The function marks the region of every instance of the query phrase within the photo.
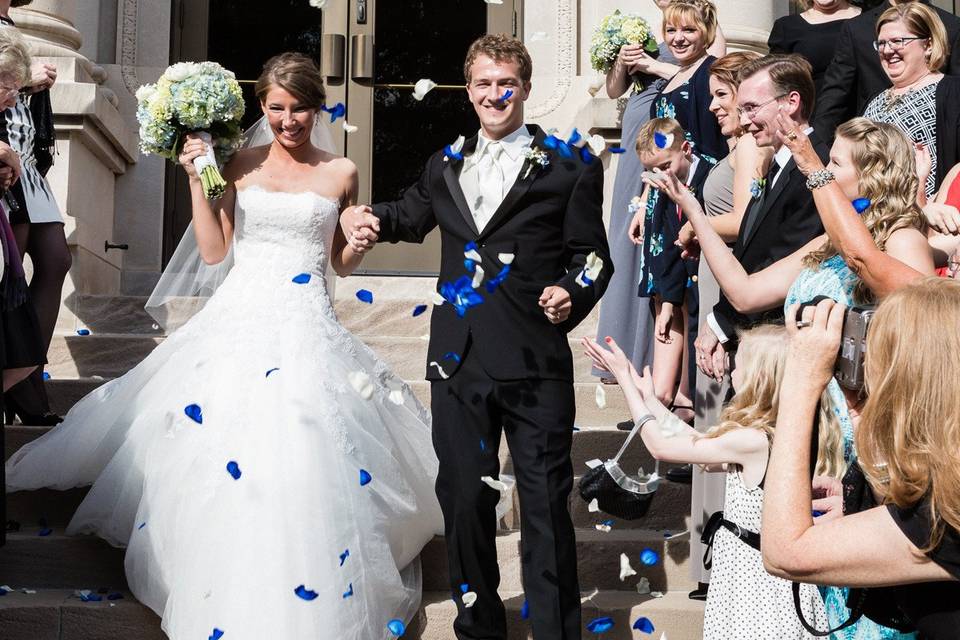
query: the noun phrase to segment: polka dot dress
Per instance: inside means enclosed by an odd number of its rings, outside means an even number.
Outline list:
[[[704,639],[709,640],[785,640],[815,637],[804,630],[795,612],[790,581],[771,576],[764,570],[761,554],[724,528],[719,528],[714,539],[712,577],[709,585],[704,624]],[[751,531],[760,531],[763,496],[762,487],[747,488],[744,484],[738,467],[727,472],[724,510],[725,518]],[[827,629],[827,617],[821,597],[815,586],[803,584],[800,591],[801,606],[808,622],[820,629]]]

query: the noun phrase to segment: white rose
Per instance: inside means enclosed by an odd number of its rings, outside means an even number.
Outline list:
[[[156,84],[145,84],[138,88],[135,95],[139,102],[148,102],[153,99],[157,92]]]
[[[172,82],[181,82],[191,76],[195,71],[195,65],[192,63],[176,63],[167,69],[164,75]]]

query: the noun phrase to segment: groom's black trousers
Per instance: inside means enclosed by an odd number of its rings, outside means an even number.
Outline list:
[[[500,467],[498,456],[501,434],[505,432],[512,459],[520,501],[523,581],[535,640],[580,640],[581,615],[574,530],[568,509],[568,498],[574,480],[570,456],[575,408],[573,384],[564,381],[532,379],[499,381],[491,378],[469,350],[464,355],[462,365],[449,380],[433,381],[431,402],[433,441],[440,462],[436,490],[444,516],[452,596],[459,606],[454,630],[459,640],[506,640],[505,608],[496,592],[500,581],[496,547],[497,520],[494,512],[500,494],[481,481],[482,476],[498,477]],[[464,584],[479,597],[472,608],[463,607],[461,588]]]

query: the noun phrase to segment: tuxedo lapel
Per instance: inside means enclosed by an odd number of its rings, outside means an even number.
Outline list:
[[[465,222],[475,235],[480,235],[474,217],[464,195],[459,179],[458,173],[463,163],[463,159],[455,160],[447,158],[442,175],[452,198]],[[475,136],[465,142],[461,152],[465,156],[474,152],[479,138]]]
[[[780,179],[774,184],[762,203],[762,207],[750,228],[746,230],[747,235],[742,246],[746,247],[756,234],[757,229],[761,226],[765,217],[789,183],[792,177],[793,171],[797,166],[792,156],[781,172]]]
[[[488,222],[480,236],[486,237],[510,214],[515,206],[530,188],[542,169],[541,165],[533,163],[527,158],[523,164],[516,180],[496,211]],[[538,127],[534,125],[528,125],[528,130],[535,134],[530,148],[541,148],[546,134]]]

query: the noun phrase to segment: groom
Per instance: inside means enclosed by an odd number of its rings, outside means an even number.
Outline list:
[[[513,461],[520,499],[523,579],[534,636],[537,640],[578,640],[580,636],[580,599],[574,531],[567,504],[574,479],[570,456],[575,410],[572,357],[566,334],[581,322],[600,299],[613,271],[601,216],[603,171],[600,161],[583,162],[576,150],[570,159],[544,147],[545,133],[537,127],[524,125],[522,106],[531,89],[532,60],[521,41],[502,35],[487,35],[472,43],[465,62],[466,91],[480,121],[480,133],[467,140],[459,153],[450,148],[432,155],[418,182],[397,201],[347,211],[344,223],[351,243],[364,250],[371,240],[420,243],[435,226],[440,228],[442,243],[439,283],[453,283],[469,273],[464,248],[474,242],[486,280],[477,290],[485,300],[460,316],[449,302],[433,308],[428,356],[434,445],[440,462],[436,490],[444,514],[451,592],[459,608],[454,630],[460,640],[506,640],[505,609],[497,593],[500,578],[495,545],[499,493],[481,480],[482,476],[498,477],[500,434],[505,433]],[[603,267],[592,281],[577,281],[591,252],[603,260]],[[505,263],[511,271],[493,293],[485,285],[502,272]],[[461,598],[464,590],[477,594],[476,603],[468,609]]]

